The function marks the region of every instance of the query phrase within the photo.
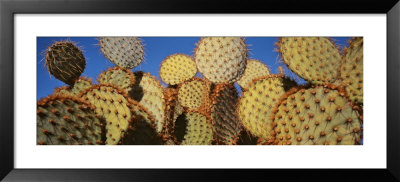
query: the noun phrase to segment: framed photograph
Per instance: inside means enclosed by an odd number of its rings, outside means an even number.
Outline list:
[[[45,1],[33,0],[24,2],[1,1],[0,68],[1,93],[0,126],[1,139],[0,178],[6,181],[139,181],[199,179],[204,180],[245,179],[249,176],[287,181],[318,181],[322,179],[347,181],[354,180],[400,181],[398,91],[400,39],[399,32],[400,4],[396,1],[377,2],[339,1],[329,7],[317,1],[294,2],[218,1],[191,2],[171,1],[167,2],[151,1]]]

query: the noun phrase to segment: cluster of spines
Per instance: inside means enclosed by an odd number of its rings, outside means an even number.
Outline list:
[[[69,95],[52,95],[42,99],[37,104],[37,143],[40,145],[50,144],[55,145],[78,145],[104,144],[105,136],[105,122],[103,118],[97,117],[94,111],[94,107],[88,103]]]
[[[362,126],[362,116],[360,107],[349,103],[344,90],[339,87],[330,84],[323,86],[314,86],[308,89],[302,88],[294,88],[288,92],[281,98],[280,103],[274,110],[274,122],[272,125],[275,138],[274,144],[281,144],[286,145],[290,144],[307,145],[320,145],[345,144],[349,145],[360,144],[361,140]]]
[[[73,42],[67,41],[59,41],[61,42],[56,42],[47,49],[45,59],[48,70],[54,77],[69,85],[73,85],[74,83],[80,76],[84,70],[86,65],[85,57],[84,57],[82,52]]]
[[[211,110],[211,115],[213,127],[214,139],[217,144],[225,144],[230,145],[235,144],[239,136],[242,127],[237,116],[236,110],[237,104],[239,97],[236,89],[233,84],[226,84],[222,83],[215,86],[211,96],[212,109]]]
[[[118,66],[124,68],[131,69],[139,65],[143,61],[144,57],[143,45],[140,39],[135,37],[101,37],[99,41],[100,49],[103,54],[112,62]]]
[[[244,72],[246,66],[248,50],[243,38],[237,37],[203,37],[197,44],[194,55],[196,64],[199,71],[203,76],[209,80],[214,83],[230,82],[231,83],[239,80],[241,76]]]
[[[166,83],[170,85],[176,85],[194,77],[197,71],[196,65],[192,57],[184,54],[173,54],[164,59],[161,65],[159,72],[160,78]]]

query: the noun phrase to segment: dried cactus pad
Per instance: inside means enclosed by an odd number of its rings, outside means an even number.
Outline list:
[[[121,89],[117,87],[110,85],[102,84],[93,86],[87,89],[79,96],[96,107],[95,111],[97,115],[105,118],[107,122],[106,127],[107,136],[106,144],[112,145],[119,144],[121,137],[123,137],[127,131],[129,127],[129,122],[131,118],[132,114],[129,107],[130,104],[126,93]]]
[[[337,79],[338,75],[338,69],[340,64],[338,64],[341,60],[341,56],[338,49],[334,43],[327,38],[319,37],[284,37],[277,43],[280,48],[279,50],[282,57],[289,68],[299,76],[315,84],[332,83]]]
[[[259,61],[254,59],[248,59],[247,61],[246,68],[244,73],[241,77],[239,81],[236,82],[243,88],[247,88],[248,84],[254,79],[262,76],[266,76],[270,74],[270,70],[269,69],[266,65]]]
[[[208,84],[203,80],[199,78],[193,78],[193,79],[186,81],[179,85],[178,90],[178,100],[180,104],[190,110],[200,110],[204,108],[205,107],[209,101],[209,94],[210,88]]]
[[[268,75],[270,76],[261,77],[252,81],[249,85],[248,90],[242,93],[243,94],[239,102],[237,109],[238,114],[243,126],[248,131],[253,135],[262,138],[272,138],[272,119],[273,115],[272,111],[274,107],[278,104],[280,97],[284,95],[285,91],[284,90],[281,76],[275,75]]]
[[[48,48],[46,54],[45,58],[47,67],[50,73],[56,78],[69,85],[73,85],[76,79],[78,79],[84,70],[86,65],[86,62],[81,50],[73,43],[68,41],[62,41],[60,42],[56,42]]]
[[[351,40],[350,45],[345,51],[345,56],[342,63],[341,68],[341,78],[343,81],[342,83],[345,87],[346,92],[349,94],[349,98],[354,102],[359,103],[363,103],[363,37],[358,37]]]
[[[63,86],[55,89],[54,94],[57,95],[68,95],[75,96],[79,95],[82,91],[92,86],[92,82],[90,78],[89,79],[85,77],[81,77],[71,86]]]
[[[345,91],[337,89],[333,86],[318,86],[318,87],[306,89],[294,89],[290,91],[282,97],[282,101],[275,111],[274,122],[276,138],[275,143],[280,144],[315,145],[321,145],[326,144],[333,145],[338,144],[349,145],[360,144],[362,116],[359,107],[350,105],[345,96]]]
[[[139,39],[135,37],[101,37],[99,41],[100,48],[105,57],[118,66],[129,69],[131,69],[137,66],[143,61],[144,57],[143,45]]]
[[[229,144],[227,145],[235,144],[237,140],[242,129],[240,122],[235,111],[239,97],[236,89],[233,84],[218,84],[214,89],[211,97],[212,109],[211,114],[213,127],[213,131],[215,139],[218,144]]]
[[[86,145],[95,144],[104,144],[105,138],[105,121],[102,119],[96,116],[93,106],[74,97],[66,95],[53,95],[48,97],[47,97],[40,100],[37,105],[37,143],[40,144],[65,145],[73,145],[82,144]]]
[[[119,67],[113,67],[115,68],[110,68],[106,71],[100,74],[98,79],[98,83],[103,84],[112,84],[128,92],[130,91],[131,87],[135,82],[135,77],[131,71],[127,69]]]
[[[130,92],[131,97],[138,102],[148,110],[151,115],[155,118],[157,132],[161,132],[164,126],[165,104],[163,88],[159,81],[153,76],[148,73],[139,72],[135,72],[134,74],[137,81]]]
[[[197,67],[204,77],[214,83],[229,82],[235,82],[239,80],[245,69],[247,60],[247,47],[244,42],[244,39],[237,37],[207,37],[201,39],[198,43],[194,54]]]
[[[194,112],[190,113],[185,113],[185,114],[187,121],[186,133],[182,142],[182,145],[211,145],[213,138],[212,123],[211,125],[210,119],[205,115],[197,112]]]
[[[170,85],[176,85],[181,83],[193,77],[194,77],[197,71],[196,65],[192,57],[189,56],[184,54],[175,54],[170,56],[169,56],[161,63],[160,72],[160,76],[162,80],[166,83]]]

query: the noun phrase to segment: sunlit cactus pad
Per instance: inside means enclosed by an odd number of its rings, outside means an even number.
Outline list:
[[[285,64],[287,64],[290,69],[299,76],[311,82],[316,84],[331,83],[337,79],[338,75],[338,69],[340,65],[341,57],[340,53],[337,47],[330,39],[321,37],[284,37],[279,40],[278,44],[280,53]]]
[[[133,37],[101,37],[99,41],[100,49],[105,56],[107,58],[116,65],[124,68],[131,69],[139,65],[143,61],[144,57],[143,45],[140,39]]]
[[[104,144],[105,138],[105,119],[96,116],[93,106],[88,103],[74,97],[67,95],[53,95],[42,99],[37,104],[37,143],[41,145],[77,145]]]
[[[186,81],[179,85],[178,90],[178,100],[181,105],[189,110],[204,110],[206,106],[208,106],[209,102],[209,98],[210,86],[206,81],[199,78],[193,78],[193,79]]]
[[[64,86],[56,88],[54,92],[55,95],[68,95],[75,96],[79,95],[82,91],[92,86],[93,85],[91,79],[92,78],[81,77],[71,86]]]
[[[266,76],[270,74],[270,70],[269,69],[266,65],[259,61],[254,59],[248,59],[247,62],[246,68],[244,73],[241,77],[239,81],[236,82],[243,88],[247,88],[247,85],[254,79],[262,76]]]
[[[197,70],[196,65],[192,57],[184,54],[175,54],[169,56],[161,63],[160,72],[160,76],[163,81],[168,84],[172,85],[176,85],[181,83],[191,78],[196,74]]]
[[[289,144],[302,145],[337,145],[335,144],[349,145],[360,144],[361,139],[362,123],[362,117],[359,106],[351,105],[348,101],[345,95],[345,91],[328,84],[326,87],[318,86],[314,88],[304,89],[297,88],[290,91],[282,98],[279,106],[274,111],[274,131],[276,135],[275,143],[285,145]]]
[[[240,79],[241,76],[244,72],[246,66],[248,50],[243,38],[237,37],[205,37],[200,40],[197,44],[194,55],[198,70],[202,73],[204,77],[214,83],[229,82],[234,82]]]
[[[98,83],[103,84],[112,84],[128,92],[131,90],[131,86],[135,83],[135,77],[131,71],[127,69],[119,67],[112,67],[114,68],[110,68],[99,75],[98,82]]]
[[[182,143],[182,145],[211,145],[211,144],[213,140],[213,136],[212,125],[209,117],[208,117],[204,114],[196,112],[192,112],[190,113],[185,113],[184,116],[187,123],[186,122],[186,127],[184,133],[184,137]]]

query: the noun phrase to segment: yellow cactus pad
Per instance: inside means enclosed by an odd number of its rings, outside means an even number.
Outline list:
[[[337,79],[338,75],[338,69],[340,64],[338,64],[341,60],[341,56],[338,49],[334,43],[327,38],[319,37],[285,37],[280,39],[280,41],[276,43],[279,47],[279,51],[283,59],[285,64],[287,64],[289,68],[299,76],[315,84],[332,83]]]
[[[187,121],[186,133],[182,142],[182,145],[211,145],[211,144],[213,140],[213,136],[212,125],[209,118],[205,115],[197,112],[192,112],[190,113],[185,113],[185,114]]]
[[[350,45],[345,51],[345,56],[342,63],[340,71],[341,73],[342,85],[344,85],[345,89],[353,103],[363,103],[363,37],[358,37],[351,40]]]
[[[64,86],[56,88],[54,92],[55,95],[68,95],[75,96],[79,94],[82,91],[92,86],[92,82],[90,78],[82,77],[81,77],[71,86]]]
[[[98,80],[97,80],[99,84],[112,84],[124,90],[128,93],[130,91],[131,87],[135,82],[135,77],[131,71],[130,70],[119,67],[112,67],[114,68],[110,68],[106,71],[100,74]]]
[[[137,81],[133,86],[130,92],[130,97],[139,102],[143,106],[144,106],[155,119],[156,128],[157,132],[161,133],[165,122],[164,120],[165,110],[165,102],[164,97],[163,88],[159,81],[153,76],[148,73],[139,72],[135,72],[134,74]]]
[[[237,91],[233,84],[222,84],[215,85],[211,98],[212,107],[211,111],[211,115],[213,127],[213,131],[215,138],[217,144],[226,144],[230,145],[235,144],[237,140],[242,129],[241,125],[238,118],[236,111],[235,113],[236,108],[239,98]]]
[[[254,59],[248,59],[247,62],[246,68],[244,73],[241,77],[239,81],[236,82],[243,88],[247,88],[248,84],[254,79],[262,76],[266,76],[270,74],[270,70],[269,69],[266,65],[259,61]]]
[[[178,100],[181,105],[189,110],[200,110],[205,109],[208,105],[209,107],[209,99],[210,85],[206,83],[207,82],[199,78],[193,78],[193,79],[186,81],[179,85],[178,90]]]
[[[362,124],[362,115],[359,107],[350,105],[345,96],[345,91],[331,85],[325,86],[318,86],[314,88],[304,89],[295,88],[290,91],[281,98],[281,103],[274,111],[274,122],[275,144],[316,145],[335,145],[339,144],[344,145],[350,145],[359,144],[362,131],[361,122]]]
[[[194,55],[196,64],[199,71],[203,76],[209,80],[214,83],[229,82],[235,82],[239,80],[245,69],[247,60],[247,47],[242,38],[236,37],[207,37],[201,39],[197,44]]]
[[[270,76],[261,77],[254,80],[249,85],[248,90],[243,92],[238,105],[237,110],[240,119],[244,128],[248,131],[253,135],[262,138],[270,138],[272,135],[272,119],[273,115],[272,111],[276,104],[278,104],[279,99],[285,92],[282,81],[282,77],[278,75],[268,75]]]
[[[173,54],[175,55],[168,56],[161,64],[160,71],[159,71],[161,79],[166,83],[170,85],[176,85],[194,77],[197,71],[196,65],[192,57],[189,56],[184,54]]]
[[[127,131],[129,127],[129,122],[131,118],[132,114],[128,105],[130,105],[126,94],[123,90],[113,86],[109,84],[102,84],[93,86],[87,89],[79,96],[96,107],[95,111],[97,115],[105,118],[107,123],[106,126],[107,136],[106,144],[112,145],[117,144],[120,142],[121,137],[123,137]]]

